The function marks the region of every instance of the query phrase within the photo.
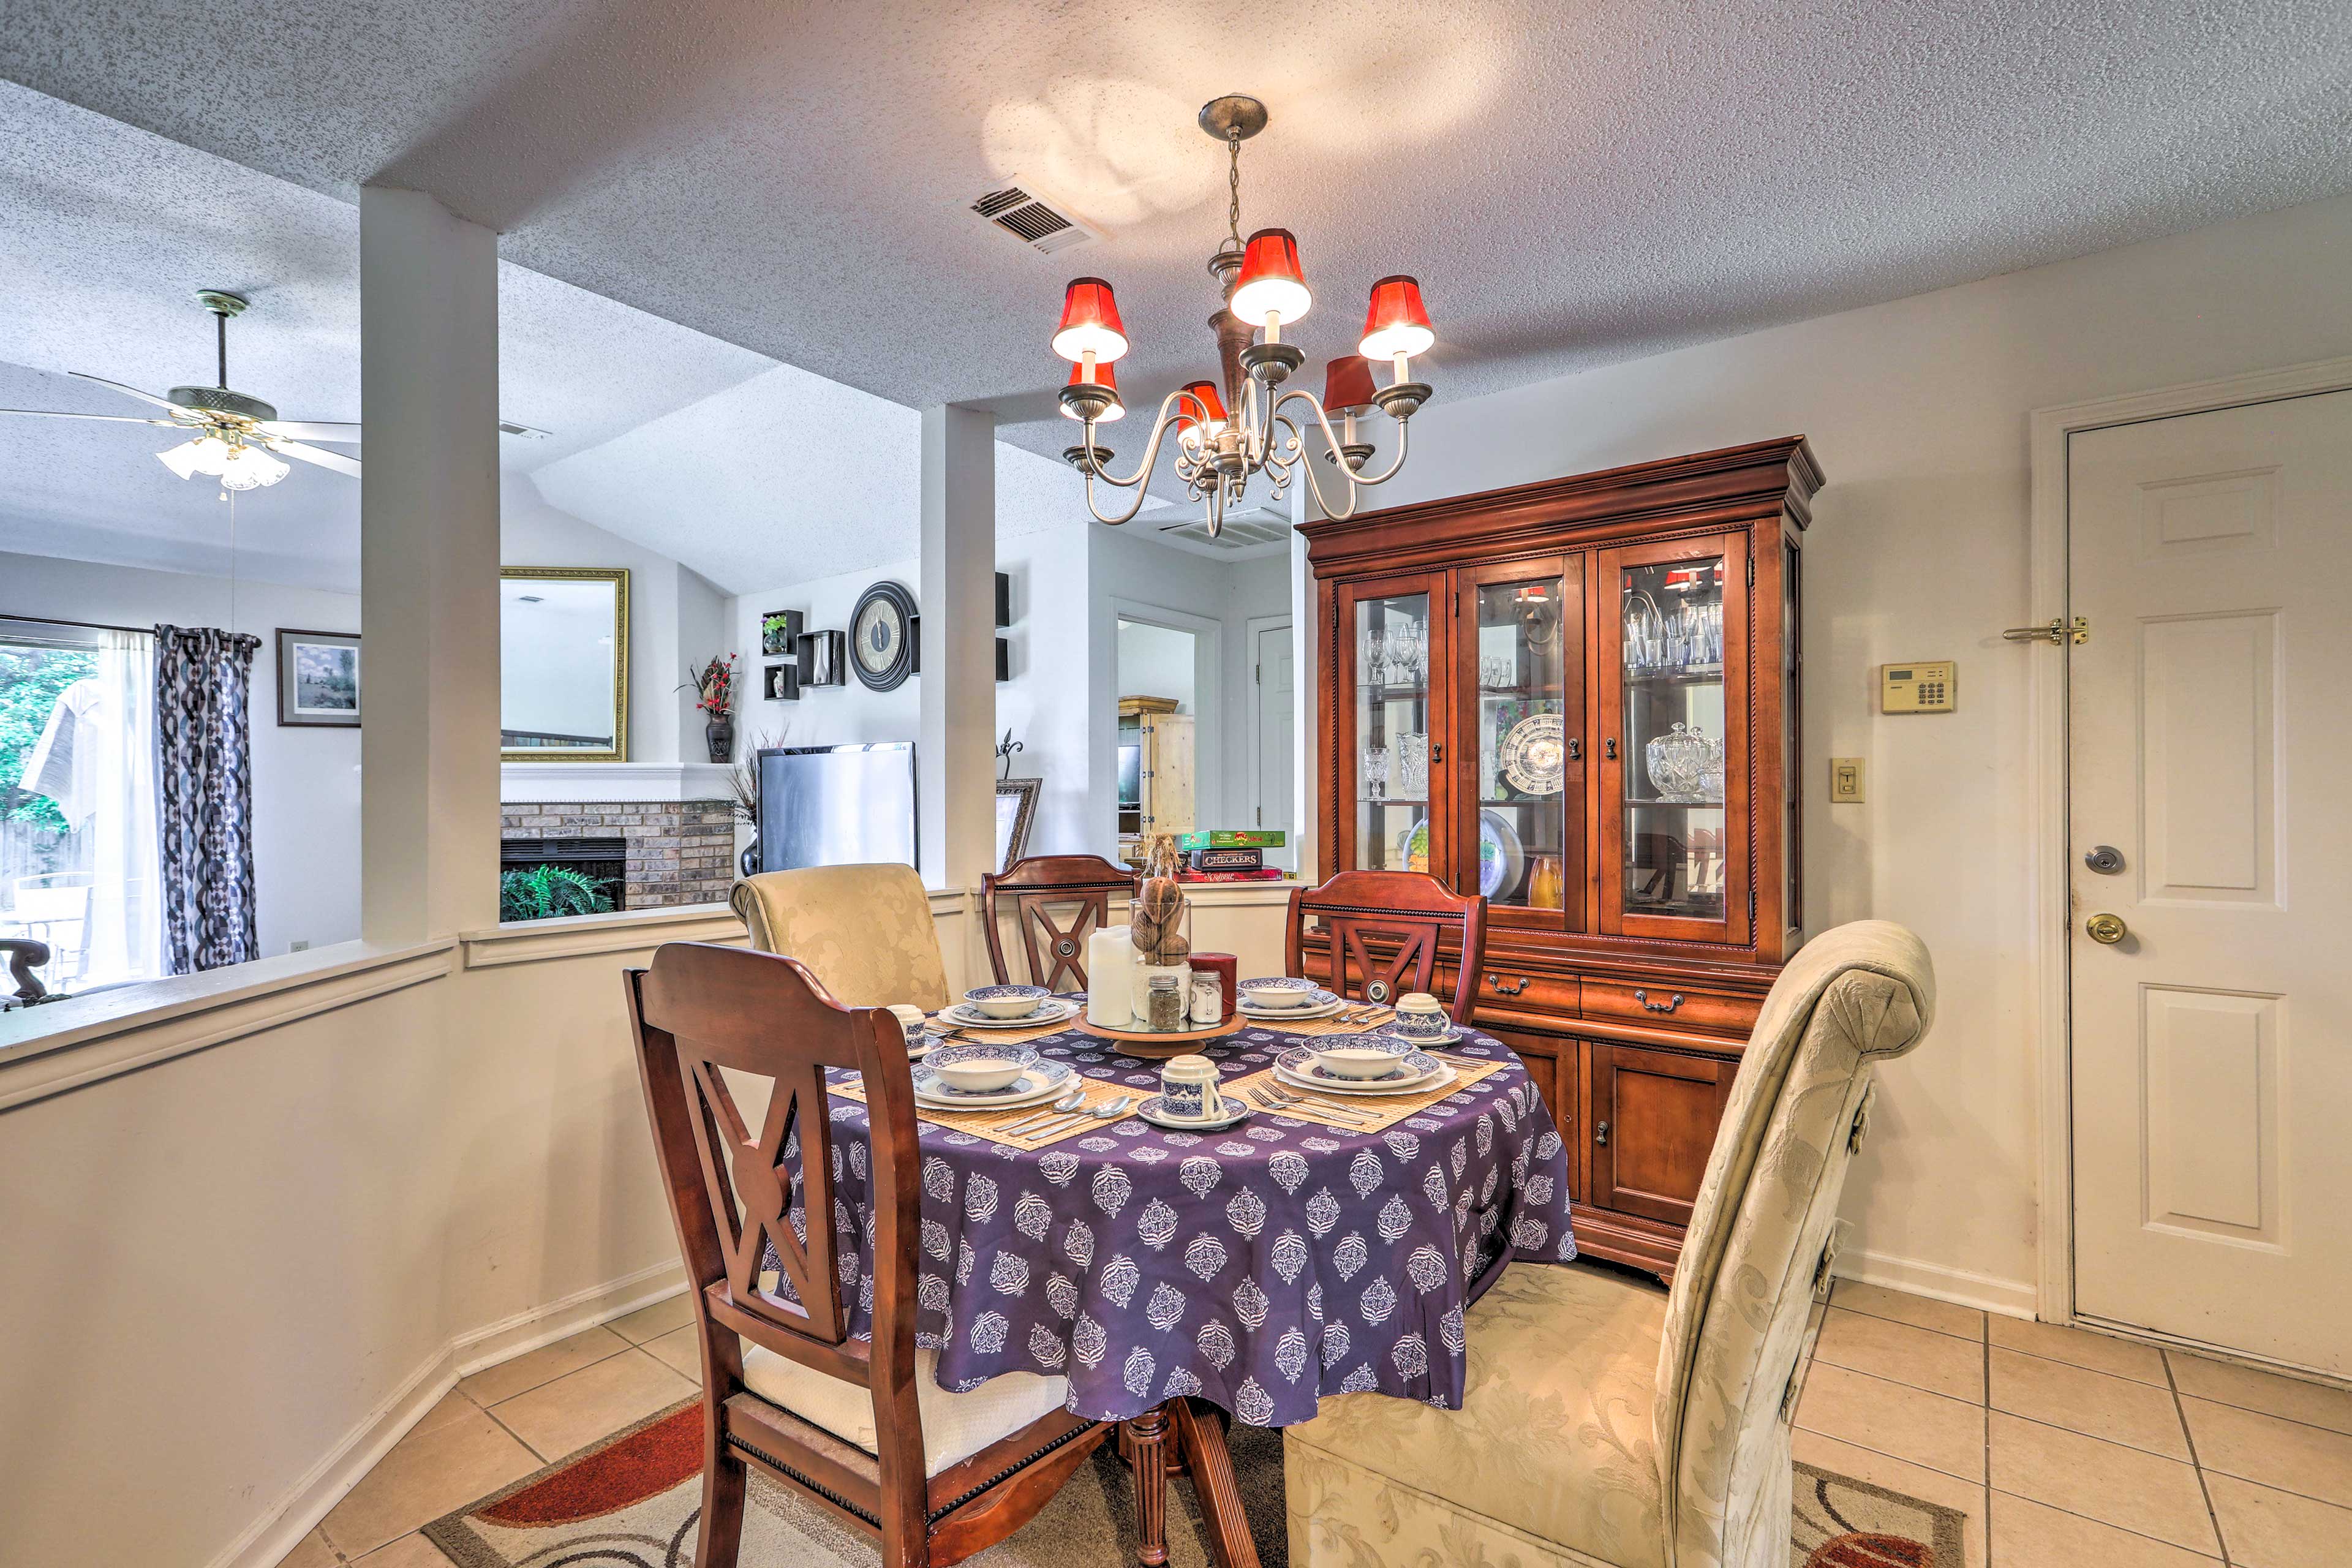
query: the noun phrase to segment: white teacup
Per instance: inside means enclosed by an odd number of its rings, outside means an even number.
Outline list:
[[[1213,1121],[1223,1118],[1223,1109],[1218,1087],[1220,1074],[1215,1065],[1203,1056],[1187,1054],[1171,1058],[1163,1065],[1161,1103],[1164,1113],[1172,1120]]]
[[[1449,1030],[1451,1019],[1436,997],[1427,993],[1415,992],[1403,994],[1395,1005],[1395,1016],[1391,1028],[1398,1034],[1415,1037],[1442,1038]]]
[[[890,1005],[887,1009],[900,1024],[909,1053],[925,1049],[926,1016],[920,1008],[907,1005]]]

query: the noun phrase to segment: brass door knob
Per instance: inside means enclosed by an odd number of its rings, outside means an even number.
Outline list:
[[[2088,917],[2084,925],[2085,933],[2093,940],[2104,945],[2113,945],[2121,942],[2127,933],[2127,926],[2121,918],[2114,914],[2102,912]]]

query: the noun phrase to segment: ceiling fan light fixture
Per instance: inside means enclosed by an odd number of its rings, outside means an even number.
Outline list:
[[[257,446],[239,446],[230,450],[218,471],[220,483],[225,489],[242,490],[269,487],[283,479],[291,471],[289,465]]]
[[[195,437],[158,454],[159,460],[184,480],[201,475],[214,478],[222,474],[230,453],[226,443],[213,436],[207,435]]]

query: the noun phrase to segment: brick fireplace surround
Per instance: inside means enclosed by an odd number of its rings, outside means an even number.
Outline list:
[[[501,838],[509,840],[540,837],[620,837],[625,841],[625,894],[619,907],[633,910],[727,901],[735,878],[735,835],[731,804],[721,800],[562,803],[507,803],[501,808]]]

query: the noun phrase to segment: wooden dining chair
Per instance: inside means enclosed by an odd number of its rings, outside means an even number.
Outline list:
[[[996,984],[1011,983],[1000,921],[1000,900],[1010,909],[1028,965],[1027,982],[1056,992],[1086,989],[1085,949],[1092,930],[1124,922],[1125,902],[1137,889],[1135,872],[1090,854],[1025,857],[1003,872],[982,875],[982,904],[988,950]]]
[[[1119,1426],[1066,1413],[1066,1379],[1014,1372],[956,1394],[937,1383],[937,1351],[916,1348],[920,1184],[915,1103],[900,1026],[885,1009],[840,1007],[803,964],[789,957],[708,944],[668,943],[625,977],[646,1107],[688,1279],[701,1352],[705,1451],[698,1568],[733,1568],[740,1545],[748,1475],[753,1467],[818,1510],[878,1542],[885,1568],[943,1568],[1005,1539],[1030,1519]],[[835,1125],[829,1114],[825,1068],[851,1068],[862,1077],[872,1134],[868,1175],[874,1277],[870,1336],[850,1334],[856,1297],[840,1283],[834,1188]],[[1165,1563],[1166,1415],[1158,1409],[1122,1425],[1136,1479],[1140,1563]],[[727,1073],[761,1079],[771,1095],[755,1128],[739,1110]]]
[[[1469,1024],[1483,960],[1486,900],[1481,895],[1456,895],[1432,876],[1417,872],[1357,870],[1340,872],[1318,887],[1295,889],[1289,904],[1286,943],[1287,973],[1303,976],[1305,923],[1317,919],[1329,944],[1329,989],[1357,1000],[1390,1005],[1406,991],[1433,991],[1442,939],[1451,934],[1458,944],[1457,979],[1447,1008],[1455,1024]]]

